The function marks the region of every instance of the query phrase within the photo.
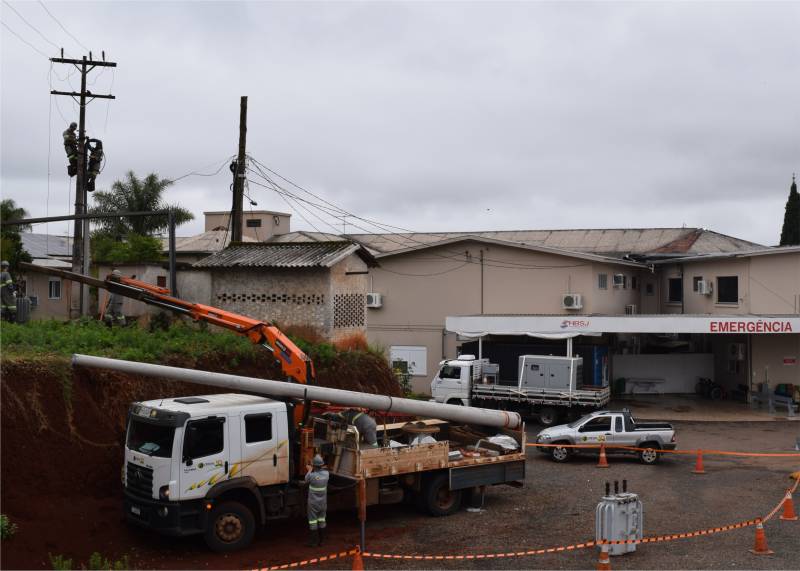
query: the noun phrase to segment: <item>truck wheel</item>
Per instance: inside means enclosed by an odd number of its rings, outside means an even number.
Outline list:
[[[447,474],[438,474],[431,479],[423,491],[424,497],[424,505],[427,511],[432,515],[436,517],[447,516],[457,512],[460,507],[462,498],[462,490],[456,490],[454,491],[449,489],[449,479]]]
[[[660,456],[659,449],[658,445],[648,443],[641,446],[643,450],[639,452],[639,456],[640,462],[646,465],[653,465],[659,462]]]
[[[446,402],[446,404],[450,405],[459,406],[463,406],[463,403],[461,399],[451,399]]]
[[[214,552],[231,552],[244,548],[252,542],[255,532],[255,519],[251,511],[241,503],[233,501],[219,503],[209,514],[208,523],[204,535],[206,543]]]
[[[550,454],[553,461],[560,463],[566,462],[569,458],[570,453],[568,448],[563,447],[559,446],[555,446],[550,448]]]
[[[556,424],[559,415],[557,410],[552,407],[545,407],[539,411],[538,415],[540,424],[547,426],[551,426]]]

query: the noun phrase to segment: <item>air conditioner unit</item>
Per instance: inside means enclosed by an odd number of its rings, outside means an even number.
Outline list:
[[[372,292],[366,294],[366,306],[369,308],[378,308],[382,307],[382,295],[379,293]]]
[[[699,280],[697,287],[697,292],[702,295],[711,295],[713,292],[713,282],[705,280]]]
[[[634,304],[629,304],[625,306],[625,314],[628,315],[633,315],[637,314],[637,306]]]
[[[621,288],[625,287],[626,278],[624,274],[614,274],[613,277],[613,287],[616,288]]]
[[[581,294],[567,293],[562,296],[562,308],[566,309],[575,310],[582,309],[582,298]]]
[[[744,343],[729,343],[729,349],[728,356],[729,360],[743,361],[745,358],[745,347]]]

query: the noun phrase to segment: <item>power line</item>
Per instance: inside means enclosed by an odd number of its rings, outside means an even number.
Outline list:
[[[61,48],[44,35],[39,29],[34,26],[24,18],[16,8],[8,2],[3,3],[12,10],[26,25],[32,29],[44,40],[52,46],[57,50]]]
[[[212,167],[218,163],[218,160],[212,163],[190,172],[174,179],[168,179],[173,183],[177,182],[187,177],[192,176],[200,176],[207,177],[214,176],[220,172],[227,162],[231,160],[234,155],[232,155],[225,158],[222,163],[217,170],[211,173],[204,173],[196,172],[197,170],[201,170],[207,168]]]
[[[349,216],[372,225],[380,229],[393,226],[379,223],[359,216],[345,210],[324,199],[316,197],[332,207],[325,207],[296,195],[276,183],[272,179],[261,173],[265,180],[273,184],[272,188],[261,185],[281,195],[285,194],[292,197],[295,201],[303,202],[322,211],[331,216],[337,217],[330,213],[331,210],[341,212],[340,216]],[[482,260],[472,260],[468,263],[483,264],[487,266],[508,269],[525,269],[540,270],[574,268],[589,265],[585,263],[574,264],[542,265],[529,264],[504,260],[499,260],[486,257]],[[413,246],[410,242],[425,246],[434,246],[435,243],[424,242],[416,239],[411,236],[401,236],[394,232],[387,232],[380,235],[386,240],[405,248]],[[433,256],[446,259],[461,261],[464,253],[451,250],[449,255],[432,253]],[[369,230],[351,221],[351,225],[368,234],[375,234]],[[391,238],[390,236],[398,237],[405,241]],[[280,175],[276,175],[285,180],[289,180]],[[256,165],[262,164],[253,159]],[[304,191],[314,196],[310,191]],[[413,231],[407,230],[413,234]]]
[[[46,54],[37,48],[31,43],[26,40],[11,28],[4,22],[0,20],[0,24],[4,27],[21,41],[27,45],[39,54],[46,58],[49,58]]]
[[[66,29],[63,25],[48,9],[42,0],[39,0],[39,3],[48,15],[58,24],[61,29],[75,41],[81,48],[87,52],[91,51],[83,44],[71,33]]]

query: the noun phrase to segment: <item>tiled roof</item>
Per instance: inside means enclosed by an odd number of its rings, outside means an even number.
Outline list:
[[[231,238],[231,233],[224,230],[211,230],[194,236],[186,237],[176,237],[176,253],[212,253],[220,251],[230,244]],[[169,243],[168,238],[162,238],[162,251],[168,252]],[[258,242],[254,239],[243,235],[243,242]]]
[[[23,247],[33,258],[62,257],[72,258],[72,237],[24,232],[20,234]]]
[[[198,268],[230,268],[234,267],[245,268],[328,268],[351,254],[356,253],[370,265],[375,265],[375,260],[362,246],[349,241],[330,241],[326,242],[268,243],[237,243],[192,265]]]
[[[536,246],[616,257],[628,255],[669,254],[698,254],[723,253],[764,248],[759,244],[707,230],[694,228],[631,228],[623,229],[533,230],[423,233],[369,234],[351,234],[348,238],[360,243],[375,253],[382,254],[429,246],[442,241],[464,236],[475,236],[518,243],[528,246]]]

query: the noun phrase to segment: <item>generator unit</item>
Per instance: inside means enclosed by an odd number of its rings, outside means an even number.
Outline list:
[[[567,391],[575,391],[583,382],[583,359],[579,357],[567,357],[547,355],[520,355],[519,360],[519,389],[557,389]]]
[[[643,506],[637,494],[627,492],[627,481],[623,479],[623,491],[619,492],[618,481],[614,482],[614,494],[610,494],[610,485],[606,482],[606,495],[602,497],[596,509],[596,541],[618,541],[643,539]],[[636,551],[636,543],[628,544],[613,544],[608,546],[610,555],[615,556]]]

